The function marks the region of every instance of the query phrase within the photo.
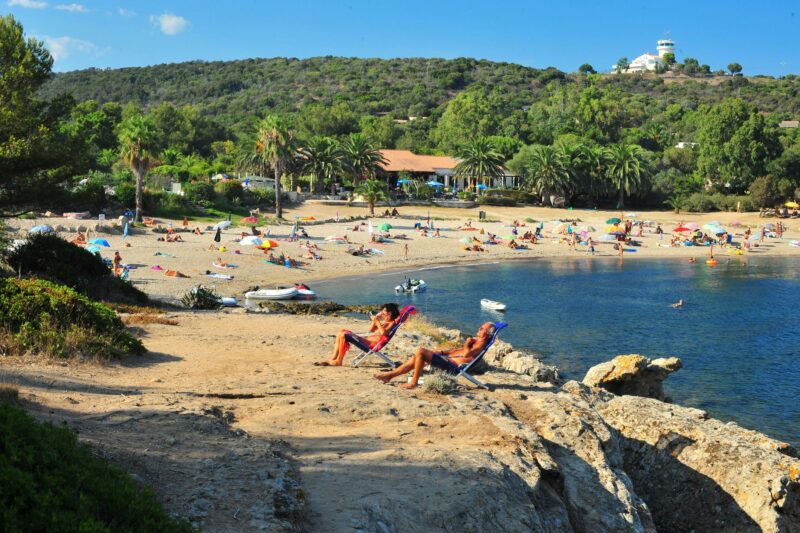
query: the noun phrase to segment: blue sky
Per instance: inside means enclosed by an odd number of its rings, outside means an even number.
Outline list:
[[[521,0],[463,1],[305,0],[286,1],[230,0],[226,2],[203,0],[162,1],[68,0],[3,0],[6,9],[21,21],[27,34],[46,41],[56,59],[55,70],[62,71],[91,67],[139,66],[199,59],[218,60],[283,56],[303,58],[324,55],[367,57],[470,57],[512,62],[539,68],[553,66],[570,72],[586,61],[604,72],[623,55],[631,59],[647,51],[655,52],[655,42],[669,31],[676,44],[678,59],[693,57],[717,70],[734,61],[742,64],[746,74],[800,73],[800,2],[783,0],[741,1],[674,0],[670,2]]]

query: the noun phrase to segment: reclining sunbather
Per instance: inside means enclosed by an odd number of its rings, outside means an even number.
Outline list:
[[[413,371],[411,380],[406,384],[400,386],[410,390],[416,387],[424,367],[428,364],[433,368],[438,368],[450,372],[457,371],[459,365],[471,362],[481,352],[492,337],[495,327],[490,321],[481,325],[475,337],[468,337],[462,347],[448,350],[430,350],[422,347],[418,348],[414,356],[393,371],[377,374],[373,377],[387,384],[393,378]]]
[[[387,303],[382,306],[381,311],[372,318],[370,326],[370,335],[363,337],[356,335],[347,329],[341,329],[337,335],[336,340],[331,357],[329,361],[313,363],[317,366],[341,366],[344,358],[350,347],[350,343],[358,343],[363,346],[368,350],[377,344],[386,334],[394,324],[400,313],[398,306],[394,303]]]

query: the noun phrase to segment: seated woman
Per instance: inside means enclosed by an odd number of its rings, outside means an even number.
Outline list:
[[[387,384],[391,379],[413,371],[411,380],[406,384],[400,386],[410,390],[416,387],[424,367],[428,364],[433,368],[437,368],[452,373],[458,370],[459,365],[471,362],[484,348],[490,340],[495,331],[495,327],[490,321],[480,327],[475,337],[467,338],[463,346],[448,350],[430,350],[422,347],[418,348],[414,356],[395,370],[374,375],[375,378]]]
[[[217,266],[222,267],[228,267],[229,265],[229,263],[225,261],[220,257],[218,257],[215,263]]]
[[[193,234],[197,235],[201,235],[203,234],[199,227],[195,227],[193,231]]]
[[[167,234],[166,238],[166,242],[183,242],[183,240],[181,236],[176,234]]]
[[[369,349],[373,347],[384,338],[386,334],[395,323],[400,313],[397,304],[393,303],[386,303],[382,307],[380,312],[371,319],[370,328],[370,334],[365,337],[361,337],[346,329],[340,330],[337,336],[330,360],[322,362],[313,363],[317,366],[341,366],[344,358],[350,347],[350,343],[356,343],[365,348]]]
[[[512,249],[517,249],[521,247],[516,243],[517,242],[513,239],[511,239],[508,244],[508,247]]]
[[[74,244],[83,245],[87,244],[86,238],[84,234],[80,231],[78,231],[76,236],[73,240],[69,241]]]

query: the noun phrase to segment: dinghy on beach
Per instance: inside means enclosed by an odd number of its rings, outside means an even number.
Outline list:
[[[502,311],[500,312],[506,311],[507,305],[500,302],[488,299],[481,299],[480,303],[481,307],[492,310],[497,311]]]
[[[295,287],[289,287],[287,288],[263,289],[246,292],[244,296],[248,299],[259,300],[286,300],[291,299],[298,295],[298,289]]]

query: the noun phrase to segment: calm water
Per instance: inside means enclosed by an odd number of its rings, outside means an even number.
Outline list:
[[[412,276],[427,280],[429,291],[415,296],[395,295],[392,288],[404,278],[404,273],[383,274],[373,277],[320,282],[314,286],[321,297],[344,303],[415,303],[428,317],[441,324],[473,333],[483,321],[503,319],[511,325],[500,337],[516,346],[538,353],[544,361],[558,366],[567,377],[581,380],[587,368],[620,354],[640,353],[649,357],[680,356],[685,366],[666,381],[667,394],[677,403],[707,410],[710,414],[800,445],[800,334],[796,306],[800,305],[800,259],[723,259],[717,268],[677,261],[632,260],[620,265],[613,259],[539,260],[475,266],[451,266],[412,272]],[[510,309],[502,315],[480,308],[481,297],[505,302]],[[688,304],[679,310],[668,306],[682,297]]]

